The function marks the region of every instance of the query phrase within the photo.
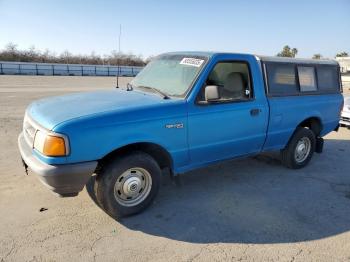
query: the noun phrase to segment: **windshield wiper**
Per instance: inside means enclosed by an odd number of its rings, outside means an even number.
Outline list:
[[[170,98],[167,94],[162,91],[152,87],[146,86],[137,86],[137,88],[145,89],[154,91],[155,92],[159,94],[164,98],[162,99],[170,99]]]

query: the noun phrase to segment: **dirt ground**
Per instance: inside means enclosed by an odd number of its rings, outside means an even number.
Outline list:
[[[283,167],[275,155],[265,155],[252,158],[231,161],[185,174],[175,181],[166,176],[163,178],[161,190],[154,204],[142,214],[117,222],[104,213],[95,203],[91,195],[92,178],[86,189],[74,198],[58,198],[49,192],[31,172],[27,177],[22,167],[17,146],[17,135],[21,132],[22,119],[25,108],[32,100],[64,93],[115,87],[115,78],[89,77],[56,77],[0,76],[0,261],[306,261],[350,261],[350,130],[343,128],[328,135],[325,139],[324,154],[315,154],[309,166],[300,170],[290,170]],[[123,85],[130,79],[122,79]],[[40,213],[41,208],[47,209]]]

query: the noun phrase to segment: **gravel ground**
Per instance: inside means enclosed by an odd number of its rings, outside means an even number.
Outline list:
[[[116,222],[98,207],[91,196],[92,178],[85,190],[74,198],[59,198],[51,194],[36,178],[32,173],[26,176],[21,165],[17,145],[17,136],[21,130],[22,119],[25,108],[32,100],[63,93],[112,88],[115,84],[115,78],[91,77],[58,77],[0,76],[0,188],[0,261],[181,261],[350,261],[350,131],[343,128],[326,136],[324,153],[315,155],[309,166],[301,170],[289,170],[280,165],[278,157],[272,154],[245,159],[230,161],[182,175],[175,181],[164,175],[160,192],[154,204],[142,214]],[[122,79],[123,86],[130,79]]]

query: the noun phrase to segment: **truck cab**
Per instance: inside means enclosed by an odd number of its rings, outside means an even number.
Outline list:
[[[62,196],[73,196],[79,193],[92,175],[96,174],[96,198],[107,213],[116,218],[140,212],[150,204],[158,192],[162,170],[167,169],[175,175],[228,159],[253,155],[268,151],[281,151],[281,163],[287,167],[296,169],[306,166],[315,152],[322,152],[323,136],[338,128],[343,101],[338,62],[330,60],[312,60],[259,56],[248,54],[193,52],[176,52],[161,55],[152,60],[125,88],[53,97],[33,102],[26,110],[22,132],[18,141],[23,163],[37,174],[41,181],[54,192]]]

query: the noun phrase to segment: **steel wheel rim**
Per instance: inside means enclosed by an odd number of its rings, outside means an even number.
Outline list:
[[[120,175],[115,183],[114,190],[114,196],[117,202],[121,205],[129,207],[131,206],[135,206],[139,204],[145,200],[149,194],[151,190],[152,184],[152,178],[149,172],[143,168],[135,167],[136,168],[131,168],[127,170]]]
[[[306,160],[310,153],[311,149],[311,142],[309,138],[307,137],[302,137],[298,142],[296,146],[294,155],[296,163],[301,163]]]

